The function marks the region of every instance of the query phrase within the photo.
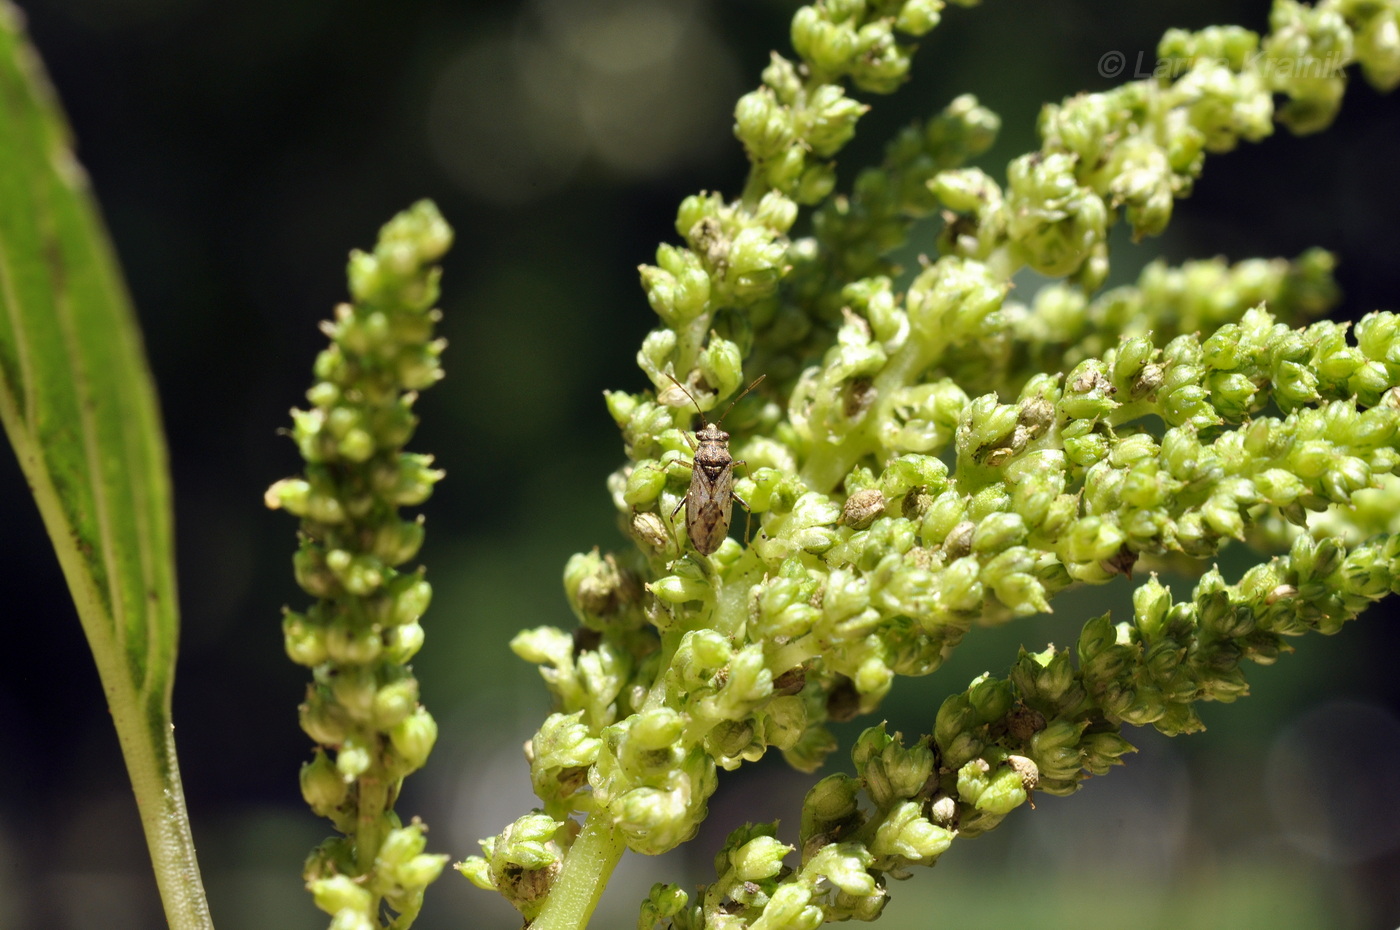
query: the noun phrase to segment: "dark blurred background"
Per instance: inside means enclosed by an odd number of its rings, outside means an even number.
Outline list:
[[[265,486],[300,467],[283,427],[307,385],[321,321],[343,297],[346,251],[372,245],[378,225],[419,197],[433,197],[458,232],[443,280],[448,379],[424,396],[415,450],[432,451],[450,475],[429,505],[425,560],[436,594],[416,671],[442,734],[429,768],[409,779],[399,810],[431,824],[430,847],[461,857],[532,805],[520,749],[549,708],[543,685],[506,644],[525,625],[573,625],[557,579],[570,553],[622,546],[603,482],[623,454],[599,392],[645,386],[631,359],[653,318],[635,278],[689,192],[738,190],[746,163],[730,132],[733,100],[754,85],[772,47],[787,52],[792,0],[514,0],[498,2],[48,0],[19,4],[69,115],[142,320],[172,448],[184,624],[174,706],[183,776],[213,914],[221,930],[325,927],[298,879],[302,857],[330,830],[301,804],[296,774],[310,747],[295,721],[307,674],[283,657],[278,610],[307,601],[290,579],[295,522],[260,505]],[[1175,740],[1132,732],[1143,752],[1072,799],[1043,798],[985,839],[956,844],[937,870],[895,885],[883,927],[1393,928],[1400,924],[1400,694],[1395,627],[1375,611],[1330,640],[1313,636],[1274,667],[1250,669],[1254,696],[1233,706],[1204,706],[1207,733]],[[0,455],[0,559],[9,634],[0,669],[0,928],[116,929],[164,926],[118,749],[71,603],[12,455]],[[1400,137],[1400,104],[1355,81],[1336,127],[1315,138],[1277,137],[1212,160],[1166,236],[1114,253],[1122,274],[1152,258],[1291,256],[1319,244],[1339,254],[1345,317],[1388,306],[1400,292],[1400,191],[1392,158]],[[1096,70],[1109,50],[1149,63],[1162,30],[1227,21],[1264,29],[1266,2],[1073,0],[1032,4],[995,1],[978,10],[951,9],[916,60],[916,79],[895,98],[879,98],[841,162],[847,174],[873,159],[895,128],[970,89],[1005,119],[1000,143],[980,164],[998,176],[1007,159],[1032,147],[1039,103],[1110,85]],[[703,836],[660,861],[626,858],[595,925],[630,926],[652,881],[704,882],[721,836],[739,822],[783,817],[790,840],[803,790],[813,781],[770,759],[724,779]],[[1018,647],[1070,642],[1091,612],[1130,610],[1125,583],[1058,601],[1056,615],[975,632],[937,676],[899,684],[886,709],[893,730],[926,731],[941,698],[984,670],[1003,673]],[[518,926],[505,904],[449,872],[430,891],[420,928]]]

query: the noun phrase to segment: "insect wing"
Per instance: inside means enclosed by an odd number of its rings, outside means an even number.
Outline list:
[[[732,512],[732,467],[727,464],[715,470],[707,469],[696,463],[686,501],[686,529],[693,545],[703,555],[712,554],[728,535]]]

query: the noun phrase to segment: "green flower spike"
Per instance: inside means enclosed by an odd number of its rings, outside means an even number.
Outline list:
[[[392,809],[403,778],[424,764],[437,736],[437,725],[418,701],[418,685],[407,664],[423,643],[421,619],[432,593],[421,573],[398,570],[416,555],[423,538],[422,522],[399,517],[399,507],[422,504],[442,475],[427,457],[402,452],[417,423],[411,408],[417,393],[442,377],[438,360],[445,343],[434,337],[439,271],[433,265],[449,247],[453,233],[426,200],[384,226],[374,253],[352,252],[348,271],[353,302],[336,308],[335,320],[322,326],[332,343],[315,361],[316,384],[306,393],[312,408],[293,411],[293,438],[308,466],[304,476],[280,480],[267,491],[266,503],[301,517],[301,545],[294,559],[298,583],[318,601],[304,613],[287,611],[283,623],[287,655],[314,675],[301,711],[302,728],[321,746],[301,774],[302,793],[314,812],[328,818],[343,835],[326,841],[307,861],[305,879],[318,907],[332,916],[334,930],[410,927],[421,907],[424,890],[441,872],[448,857],[425,853],[425,829],[417,820],[404,827]],[[380,921],[385,907],[397,915],[388,926]]]
[[[557,705],[526,751],[549,834],[548,863],[503,859],[549,883],[546,901],[523,900],[496,859],[515,845],[519,821],[464,870],[521,905],[534,930],[584,927],[622,851],[659,854],[695,835],[723,771],[778,751],[797,769],[815,771],[838,746],[828,724],[874,712],[899,677],[929,675],[975,626],[1048,611],[1065,588],[1129,577],[1137,586],[1131,619],[1089,618],[1072,646],[1021,652],[1005,675],[984,674],[928,710],[928,731],[908,739],[871,726],[850,750],[855,772],[824,777],[808,793],[795,839],[764,823],[736,829],[715,858],[716,880],[693,894],[658,883],[642,905],[639,928],[804,928],[879,915],[896,880],[1045,795],[1068,795],[1133,752],[1124,724],[1180,735],[1201,729],[1196,703],[1246,695],[1245,662],[1272,663],[1301,632],[1332,632],[1396,586],[1400,541],[1400,317],[1375,312],[1351,327],[1316,319],[1336,301],[1331,255],[1147,265],[1135,283],[1106,290],[1113,226],[1125,221],[1135,240],[1162,232],[1213,154],[1267,139],[1278,123],[1297,133],[1324,128],[1335,115],[1351,63],[1382,89],[1400,83],[1400,1],[1276,2],[1267,36],[1230,26],[1165,34],[1158,57],[1183,66],[1043,109],[1037,150],[1012,160],[1003,178],[973,163],[994,141],[1000,120],[967,94],[890,140],[882,160],[837,192],[834,160],[870,106],[849,95],[891,92],[908,77],[916,42],[937,25],[945,5],[927,0],[822,0],[794,14],[792,60],[776,55],[735,110],[735,132],[751,164],[739,197],[687,197],[676,215],[677,244],[661,246],[640,280],[659,321],[636,355],[647,389],[605,395],[628,460],[607,486],[633,548],[574,556],[563,581],[581,633],[539,627],[516,637],[515,652],[538,667]],[[692,475],[694,407],[711,416],[762,374],[724,420],[736,471],[732,492],[748,506],[757,531],[697,550],[675,517]],[[943,220],[929,256],[907,275],[890,258],[930,215]],[[1264,561],[1231,584],[1210,565],[1225,545],[1257,547]],[[1151,572],[1166,565],[1200,579],[1182,602]],[[1010,283],[1023,268],[1049,279],[1022,295]],[[321,806],[335,803],[334,790],[315,787]]]

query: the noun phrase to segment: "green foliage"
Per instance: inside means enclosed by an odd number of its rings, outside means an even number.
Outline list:
[[[398,508],[425,502],[443,473],[431,468],[431,457],[403,452],[418,422],[412,408],[418,393],[440,379],[443,341],[434,337],[440,271],[434,265],[451,244],[452,232],[431,203],[423,201],[385,225],[373,253],[352,252],[348,272],[353,304],[342,304],[323,329],[332,344],[317,357],[309,410],[294,410],[292,436],[308,466],[304,476],[277,481],[267,492],[266,503],[301,517],[301,544],[294,561],[298,584],[318,602],[304,613],[287,611],[282,624],[290,659],[312,670],[313,680],[300,711],[302,729],[322,747],[301,771],[305,801],[343,835],[327,839],[306,862],[305,879],[318,907],[332,915],[336,930],[369,930],[383,926],[380,915],[385,904],[397,914],[388,927],[409,928],[422,906],[423,891],[440,873],[448,857],[425,853],[424,827],[416,820],[405,826],[392,808],[404,777],[424,764],[437,737],[437,724],[418,701],[418,684],[408,664],[425,640],[420,620],[432,596],[422,571],[400,572],[399,567],[416,556],[423,538],[422,521],[402,519]]]
[[[529,746],[542,830],[508,829],[460,867],[479,885],[501,888],[544,928],[584,925],[591,903],[556,904],[548,888],[604,881],[617,856],[572,838],[606,833],[638,853],[661,853],[695,835],[719,775],[776,749],[796,768],[815,770],[837,745],[827,723],[875,711],[897,677],[932,673],[973,626],[1048,611],[1058,592],[1166,564],[1204,576],[1181,602],[1151,574],[1139,579],[1132,620],[1090,619],[1073,648],[1022,652],[1004,679],[985,674],[943,702],[931,732],[910,741],[871,727],[851,750],[857,776],[830,775],[809,793],[796,846],[780,843],[771,824],[736,830],[716,859],[716,881],[697,895],[659,884],[643,905],[640,926],[794,928],[879,915],[889,879],[934,862],[957,839],[988,831],[1037,792],[1066,795],[1134,750],[1119,732],[1126,723],[1175,735],[1200,729],[1195,704],[1246,695],[1244,662],[1271,663],[1303,631],[1331,632],[1397,585],[1400,545],[1385,508],[1400,488],[1400,317],[1374,312],[1353,327],[1313,319],[1335,302],[1331,256],[1147,266],[1136,284],[1106,291],[1110,229],[1123,221],[1136,239],[1161,233],[1213,154],[1267,138],[1278,123],[1297,133],[1324,129],[1335,117],[1352,63],[1381,90],[1400,80],[1400,3],[1276,2],[1267,36],[1230,26],[1166,33],[1154,76],[1043,108],[1040,149],[1010,161],[1004,181],[969,163],[989,148],[1000,121],[968,95],[898,135],[847,192],[836,192],[833,160],[868,108],[843,89],[890,93],[906,78],[916,38],[938,24],[943,3],[828,0],[798,10],[791,34],[798,61],[773,56],[760,88],[738,101],[734,127],[752,166],[739,199],[700,194],[681,203],[675,227],[684,245],[662,245],[640,279],[659,320],[637,355],[654,391],[606,395],[630,460],[608,484],[633,550],[574,556],[564,576],[580,631],[526,630],[512,647],[540,669],[559,706]],[[726,420],[742,470],[733,489],[759,523],[757,535],[701,553],[675,518],[690,474],[692,401],[713,412],[760,373],[768,377]],[[921,218],[942,212],[935,254],[908,276],[890,260]],[[1207,566],[1226,544],[1252,545],[1264,560],[1233,585]],[[1009,296],[1023,269],[1046,278],[1023,304]]]
[[[32,490],[61,565],[96,662],[130,776],[170,926],[186,930],[211,926],[190,836],[174,746],[170,709],[178,624],[167,455],[156,398],[133,313],[83,173],[73,156],[66,126],[41,65],[22,34],[20,12],[0,2],[0,232],[0,418]]]

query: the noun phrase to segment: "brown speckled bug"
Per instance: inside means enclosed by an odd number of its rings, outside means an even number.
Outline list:
[[[696,432],[694,442],[687,438],[693,449],[692,476],[688,491],[672,512],[672,520],[682,507],[686,506],[686,531],[695,549],[705,556],[713,553],[728,535],[734,499],[748,510],[748,504],[733,493],[733,468],[747,463],[733,460],[728,447],[730,435],[718,427],[735,404],[764,379],[761,375],[733,400],[718,421],[710,424],[694,397],[680,382],[668,374],[668,378],[694,403],[705,425]]]

